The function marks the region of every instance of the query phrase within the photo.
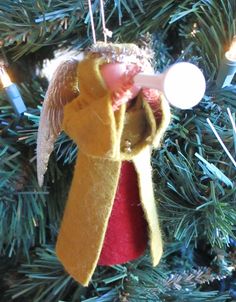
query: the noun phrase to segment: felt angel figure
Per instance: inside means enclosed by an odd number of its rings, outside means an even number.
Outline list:
[[[158,147],[161,139],[170,121],[170,110],[167,101],[155,90],[135,87],[132,80],[137,73],[154,71],[149,61],[151,54],[147,49],[141,49],[133,44],[116,44],[99,42],[89,49],[81,61],[69,60],[61,64],[57,69],[50,83],[42,109],[38,135],[37,150],[37,165],[39,185],[43,184],[43,176],[47,168],[47,162],[57,136],[62,129],[75,141],[79,148],[74,174],[56,245],[56,252],[66,271],[76,280],[83,285],[87,286],[97,265],[111,265],[124,263],[139,257],[145,251],[148,241],[153,265],[157,265],[162,255],[162,241],[156,205],[153,192],[152,175],[150,160],[152,149]]]

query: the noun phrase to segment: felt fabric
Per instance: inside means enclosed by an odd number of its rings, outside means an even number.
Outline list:
[[[154,194],[152,179],[152,171],[150,162],[151,154],[151,150],[150,146],[145,147],[139,154],[135,156],[133,160],[138,176],[139,189],[141,202],[146,219],[148,223],[149,229],[150,248],[153,266],[156,266],[159,262],[162,255],[163,247],[161,232],[159,224]]]
[[[146,222],[144,218],[144,214],[140,203],[139,192],[137,180],[137,175],[134,166],[132,162],[124,161],[121,167],[120,176],[115,198],[104,241],[100,257],[98,263],[100,265],[110,265],[121,264],[135,259],[142,255],[147,246],[147,239],[148,239]]]
[[[64,113],[63,128],[79,146],[79,152],[76,163],[74,175],[56,246],[57,255],[66,269],[74,279],[84,285],[88,285],[99,259],[101,252],[118,185],[122,160],[131,160],[134,164],[137,175],[141,202],[147,223],[153,264],[155,265],[159,262],[162,252],[162,241],[152,184],[152,175],[150,161],[152,143],[159,144],[160,139],[170,120],[170,112],[169,107],[164,99],[158,99],[160,111],[160,120],[157,122],[149,104],[145,100],[141,92],[137,99],[136,105],[126,112],[126,105],[121,105],[119,110],[113,112],[110,93],[106,88],[99,72],[99,66],[104,63],[102,59],[90,57],[89,56],[78,64],[78,74],[80,86],[80,96],[65,106]],[[125,149],[125,142],[128,138],[132,145],[130,152]]]

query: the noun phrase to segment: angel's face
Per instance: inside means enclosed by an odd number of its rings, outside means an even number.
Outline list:
[[[100,72],[107,88],[111,93],[112,98],[113,110],[117,110],[121,104],[126,103],[134,98],[138,95],[140,88],[135,85],[133,80],[135,75],[141,72],[153,73],[153,70],[149,61],[151,57],[152,52],[146,49],[142,49],[134,44],[118,44],[99,42],[91,47],[91,48],[87,53],[88,57],[97,58],[101,58],[104,63],[100,67]]]
[[[115,92],[120,90],[123,86],[129,85],[130,87],[129,88],[132,92],[132,96],[130,97],[134,98],[138,93],[140,89],[136,86],[134,85],[132,80],[135,75],[140,71],[140,69],[136,64],[112,63],[109,63],[101,65],[100,70],[101,73],[106,85],[111,92]]]

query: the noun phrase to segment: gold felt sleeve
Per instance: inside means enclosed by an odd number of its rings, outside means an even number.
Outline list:
[[[82,100],[83,96],[81,95],[65,106],[64,110],[63,129],[76,143],[79,147],[82,152],[88,155],[95,156],[101,156],[111,158],[114,156],[116,142],[114,129],[116,128],[115,123],[115,119],[111,104],[108,95],[96,100],[92,103],[84,108],[80,109],[80,103],[84,101]]]
[[[167,128],[171,120],[171,115],[169,103],[167,101],[164,97],[165,96],[161,96],[160,100],[161,100],[160,104],[161,114],[162,115],[161,119],[157,122],[157,126],[156,131],[152,144],[154,148],[158,148],[160,145],[161,139],[162,139]]]

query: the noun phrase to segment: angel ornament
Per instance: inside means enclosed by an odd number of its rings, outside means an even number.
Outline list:
[[[56,252],[66,271],[76,280],[83,285],[87,286],[97,265],[111,265],[124,263],[137,258],[144,252],[149,242],[153,266],[157,265],[162,255],[162,242],[156,206],[153,192],[152,173],[150,162],[152,147],[158,147],[161,139],[170,121],[170,110],[167,102],[155,89],[143,89],[134,86],[132,78],[139,72],[153,72],[150,61],[152,53],[146,49],[142,49],[133,44],[117,44],[98,42],[87,51],[82,61],[69,60],[61,64],[57,69],[49,86],[43,106],[39,127],[37,147],[37,165],[39,185],[43,184],[43,176],[46,170],[49,156],[53,148],[53,143],[62,129],[75,141],[79,148],[73,179],[59,233],[56,246]]]

